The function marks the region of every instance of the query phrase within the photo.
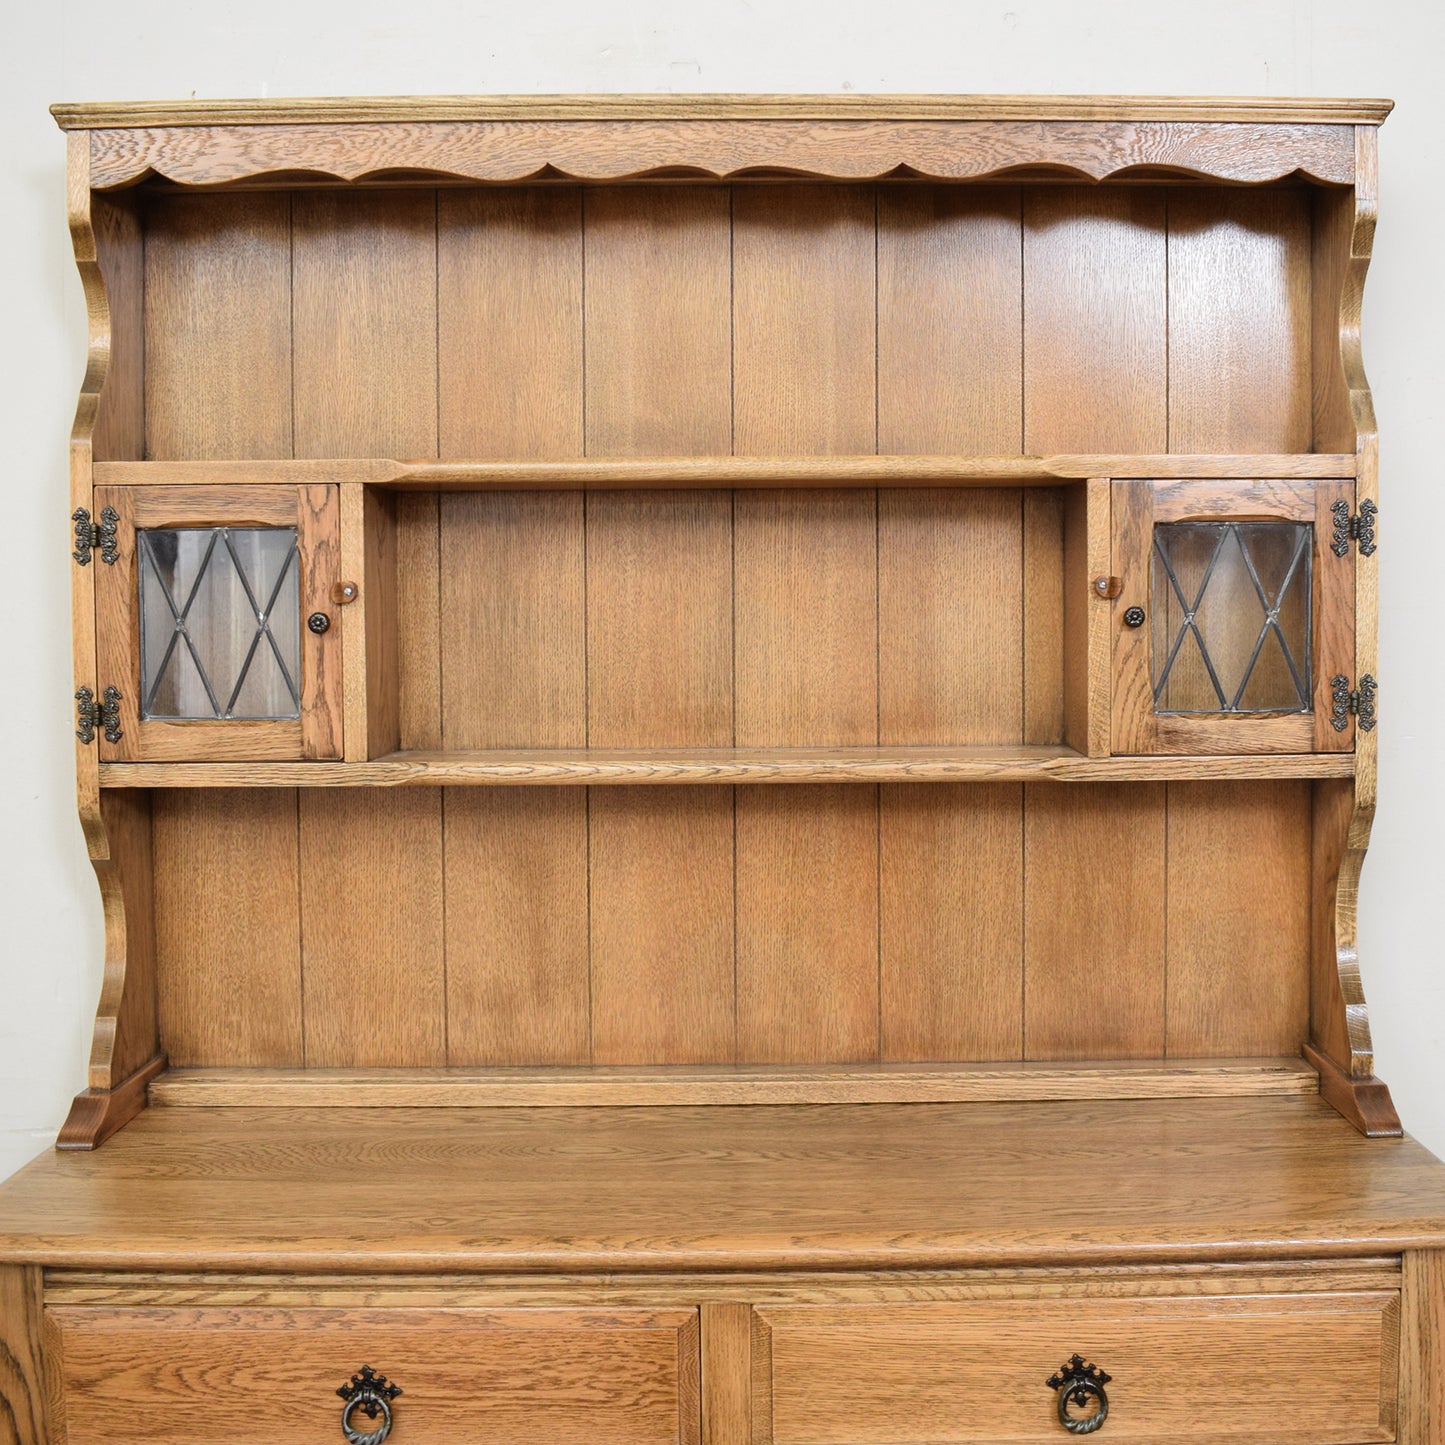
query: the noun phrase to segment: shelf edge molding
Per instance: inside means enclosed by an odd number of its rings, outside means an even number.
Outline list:
[[[1357,463],[1353,454],[1079,454],[1044,456],[887,455],[580,458],[561,460],[395,460],[382,458],[108,461],[94,463],[95,484],[162,486],[354,483],[403,490],[490,489],[498,490],[731,488],[1042,485],[1101,477],[1123,479],[1325,479],[1354,477]]]
[[[1354,770],[1353,754],[1328,754],[1089,758],[1067,748],[857,748],[813,750],[764,748],[626,751],[581,750],[466,752],[397,752],[366,762],[284,762],[240,761],[101,764],[100,781],[104,789],[161,787],[532,786],[857,782],[1057,781],[1062,782],[1348,778]]]
[[[224,1068],[174,1070],[150,1084],[151,1102],[157,1105],[211,1107],[559,1107],[677,1105],[750,1105],[993,1102],[1311,1095],[1319,1092],[1318,1074],[1303,1058],[1286,1058],[1086,1063],[883,1064],[843,1066],[716,1065],[708,1066],[299,1070]]]

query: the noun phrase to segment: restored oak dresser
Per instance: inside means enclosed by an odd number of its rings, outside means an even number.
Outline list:
[[[70,227],[90,313],[90,353],[69,454],[79,810],[105,905],[107,955],[89,1078],[54,1151],[0,1188],[0,1439],[12,1445],[326,1445],[983,1445],[1094,1433],[1124,1445],[1445,1445],[1445,1167],[1403,1135],[1373,1064],[1354,919],[1390,683],[1376,678],[1377,440],[1358,336],[1385,102],[974,98],[581,98],[58,105],[69,148]]]

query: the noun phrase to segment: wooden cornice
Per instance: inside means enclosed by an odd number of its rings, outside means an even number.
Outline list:
[[[1146,96],[888,95],[759,95],[555,95],[257,99],[59,103],[50,110],[63,130],[216,126],[600,120],[865,120],[1217,122],[1251,124],[1380,124],[1394,106],[1386,99]]]

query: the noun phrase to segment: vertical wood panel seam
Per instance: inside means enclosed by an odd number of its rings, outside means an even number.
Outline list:
[[[301,847],[300,789],[293,789],[294,837],[295,841],[294,872],[297,901],[298,934],[297,938],[300,1036],[302,1068],[307,1067],[307,1054],[305,964],[304,894],[302,886]]]
[[[147,253],[148,229],[142,217],[138,215],[137,223],[140,241],[140,332],[139,336],[140,358],[140,457],[149,458],[149,443],[147,337],[148,294],[146,257]]]
[[[1027,935],[1028,895],[1027,801],[1029,794],[1028,785],[1021,783],[1019,787],[1020,909],[1020,1013],[1019,1056],[1022,1061],[1028,1059],[1027,1020],[1027,997],[1028,993],[1027,970],[1028,958]]]
[[[440,292],[440,192],[439,188],[434,191],[434,257],[434,360],[435,394],[434,424],[435,428],[434,455],[440,460],[441,454],[441,343],[440,320],[441,303]]]
[[[1168,1060],[1170,1037],[1169,992],[1170,953],[1170,849],[1172,822],[1171,802],[1173,785],[1166,781],[1164,785],[1164,849],[1163,872],[1164,895],[1163,900],[1163,993],[1161,1058]]]
[[[1171,242],[1170,219],[1170,195],[1166,189],[1164,196],[1164,282],[1165,286],[1164,333],[1165,439],[1164,451],[1167,455],[1172,449],[1172,417],[1173,403],[1170,372],[1171,356],[1171,339],[1170,330],[1172,307],[1172,300],[1170,280],[1170,256]],[[1166,817],[1166,892],[1167,888],[1167,821]],[[1166,984],[1167,980],[1167,952],[1166,948]],[[1166,1008],[1166,1035],[1167,1039],[1167,1012]]]
[[[441,988],[443,1039],[443,1058],[447,1066],[451,1064],[449,1028],[450,1023],[448,961],[448,939],[447,916],[448,891],[447,848],[448,811],[447,804],[450,789],[443,787],[440,791],[438,814],[440,837],[439,843],[440,897]]]
[[[1019,240],[1019,393],[1020,402],[1018,451],[1020,455],[1026,454],[1026,431],[1027,401],[1026,390],[1027,362],[1026,347],[1027,325],[1026,309],[1027,301],[1024,188],[1020,186],[1018,190]]]
[[[587,1015],[588,1045],[588,1063],[595,1063],[594,1025],[593,932],[593,898],[592,875],[591,815],[592,787],[584,788],[584,859],[586,880],[584,920],[585,924],[588,1002]]]
[[[589,455],[587,428],[587,294],[586,277],[587,221],[586,190],[578,187],[578,225],[580,273],[579,296],[580,326],[580,430],[583,457]],[[584,558],[585,554],[585,535],[584,531]]]
[[[288,290],[290,349],[289,361],[291,414],[290,419],[290,446],[292,459],[296,457],[296,365],[295,360],[296,346],[294,265],[295,245],[294,209],[295,195],[294,191],[287,198],[288,250]]]

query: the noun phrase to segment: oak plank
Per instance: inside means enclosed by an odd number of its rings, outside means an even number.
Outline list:
[[[452,494],[441,497],[441,630],[442,733],[446,748],[585,746],[585,550],[582,493],[542,494]]]
[[[438,394],[439,457],[528,458],[582,455],[583,277],[581,193],[575,188],[527,187],[440,191],[437,196]]]
[[[160,1038],[176,1065],[300,1065],[303,1061],[298,799],[294,790],[160,790],[154,796],[155,895]]]
[[[883,453],[1006,454],[1022,450],[1022,266],[1021,199],[1018,188],[959,188],[916,184],[878,189],[878,450]]]
[[[732,450],[732,275],[731,192],[724,186],[594,188],[585,193],[586,455],[591,456],[725,455]]]
[[[398,727],[401,749],[441,748],[442,744],[440,523],[440,499],[436,493],[401,494],[396,500],[396,582],[398,690]]]
[[[582,790],[447,790],[444,795],[446,917],[445,922],[447,1062],[454,1065],[538,1065],[584,1063],[590,1059],[587,909],[586,796]]]
[[[1024,703],[1022,505],[1017,489],[949,491],[887,490],[878,496],[878,741],[882,744],[1008,744],[1021,742]]]
[[[1169,1056],[1286,1053],[1298,1049],[1309,1036],[1311,805],[1308,784],[1297,782],[1168,784],[1168,992],[1166,1051]]]
[[[40,1268],[6,1265],[0,1267],[0,1437],[9,1445],[50,1445],[57,1437],[51,1427],[64,1431],[63,1418],[51,1422],[49,1404],[50,1395],[42,1349],[43,1305],[43,1277]]]
[[[733,739],[733,503],[727,492],[590,493],[586,502],[587,734],[589,746],[602,748],[727,746]]]
[[[1311,367],[1311,228],[1309,191],[1284,189],[1248,190],[1177,188],[1168,194],[1168,307],[1169,447],[1183,452],[1283,452],[1308,450],[1312,440]]]
[[[876,233],[874,192],[869,186],[788,185],[735,188],[733,200],[734,449],[739,455],[876,452]]]
[[[881,1057],[885,1060],[1004,1060],[1021,1058],[1023,1042],[1023,908],[1022,789],[1012,785],[937,785],[927,788],[890,784],[880,788],[880,959]]]
[[[299,192],[293,200],[294,449],[298,458],[405,453],[425,458],[437,455],[437,265],[436,193],[425,190],[374,191],[333,189]]]
[[[146,456],[158,459],[250,459],[292,457],[292,342],[291,197],[283,194],[159,195],[148,204],[145,252],[145,376]]]
[[[1028,187],[1024,193],[1024,453],[1083,451],[1168,451],[1166,364],[1166,266],[1165,203],[1162,193],[1151,188]]]
[[[442,920],[441,793],[305,791],[300,794],[300,893],[305,1062],[318,1067],[435,1065],[446,1062],[445,973]]]
[[[737,788],[737,1027],[739,1060],[755,1062],[843,1062],[878,1058],[878,947],[877,801],[876,788],[817,785],[784,791],[754,787]]]
[[[689,1064],[728,1061],[735,1057],[734,948],[734,822],[732,793],[721,789],[676,789],[661,793],[646,789],[601,789],[590,796],[589,819],[592,1057],[597,1064]]]
[[[777,491],[739,494],[734,503],[736,740],[739,745],[803,746],[873,744],[878,741],[877,497],[872,493]]]
[[[1025,1059],[1162,1057],[1165,1041],[1165,788],[1158,783],[1028,790],[1025,806],[1024,861]]]
[[[1064,742],[1067,668],[1071,671],[1078,665],[1074,639],[1068,621],[1073,572],[1066,572],[1066,510],[1072,490],[1029,488],[1022,492],[1022,591],[1021,604],[1023,713],[1021,738],[1026,745],[1058,745]]]

